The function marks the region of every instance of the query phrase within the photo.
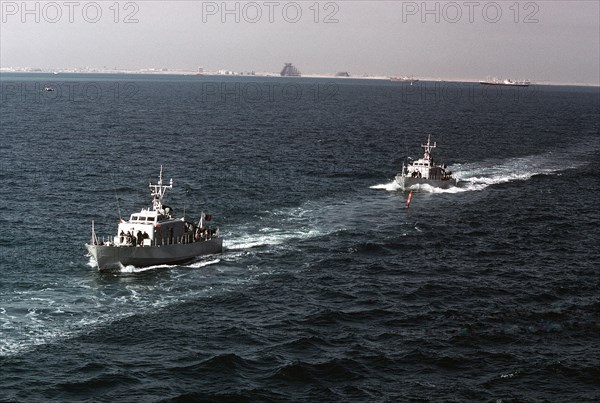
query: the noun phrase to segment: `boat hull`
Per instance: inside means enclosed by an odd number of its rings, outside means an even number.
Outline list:
[[[517,87],[527,87],[530,85],[526,83],[504,83],[484,82],[480,82],[481,85],[490,86],[498,86]]]
[[[451,179],[444,180],[436,179],[414,178],[400,175],[397,175],[395,180],[398,184],[402,190],[406,190],[414,186],[419,185],[428,185],[437,188],[446,189],[457,185],[457,179]]]
[[[137,267],[145,267],[164,264],[174,264],[186,262],[191,260],[198,256],[218,253],[222,253],[222,238],[215,238],[208,240],[185,244],[179,244],[141,247],[125,246],[94,245],[86,244],[87,249],[94,259],[99,270],[108,270],[130,265]]]

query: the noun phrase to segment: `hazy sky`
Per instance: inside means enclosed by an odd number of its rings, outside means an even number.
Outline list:
[[[227,2],[225,11],[221,1],[137,1],[129,2],[68,0],[28,2],[0,0],[0,66],[53,68],[78,67],[196,69],[199,65],[211,70],[224,69],[239,71],[280,71],[284,62],[293,62],[303,73],[331,73],[345,70],[352,74],[397,75],[452,79],[470,78],[477,79],[495,76],[538,81],[600,84],[600,1],[458,1],[454,2],[390,1],[285,1]]]

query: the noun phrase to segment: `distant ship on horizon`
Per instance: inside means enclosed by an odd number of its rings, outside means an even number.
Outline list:
[[[402,76],[400,77],[390,77],[390,81],[395,82],[406,82],[411,84],[415,83],[419,81],[419,79],[416,79],[412,76]]]
[[[502,80],[494,77],[494,78],[483,81],[479,81],[481,85],[502,86],[528,87],[531,83],[529,80],[520,80],[514,81],[516,80],[506,79]]]

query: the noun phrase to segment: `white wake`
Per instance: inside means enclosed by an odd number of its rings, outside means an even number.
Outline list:
[[[554,174],[560,171],[576,167],[577,163],[564,164],[564,158],[555,158],[552,153],[500,160],[490,160],[472,163],[449,165],[449,170],[453,172],[453,176],[458,180],[457,186],[444,189],[437,188],[426,184],[414,185],[408,190],[432,193],[456,193],[482,190],[492,185],[516,181],[528,180],[536,175],[549,174]],[[396,191],[401,189],[395,180],[391,182],[372,186],[369,188],[390,191]]]

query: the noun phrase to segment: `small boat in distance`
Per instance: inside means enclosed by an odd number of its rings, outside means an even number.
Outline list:
[[[507,86],[524,87],[528,87],[531,83],[530,81],[526,80],[520,80],[515,81],[510,79],[506,79],[502,80],[497,78],[493,78],[485,81],[480,81],[481,86],[482,85],[497,86]]]
[[[222,252],[222,239],[219,234],[219,229],[210,228],[206,223],[212,220],[211,215],[202,213],[198,224],[187,221],[184,217],[175,219],[172,207],[163,205],[162,200],[167,189],[173,189],[173,182],[171,178],[169,185],[163,185],[162,165],[157,184],[149,184],[152,200],[152,209],[143,209],[139,212],[131,214],[129,221],[121,219],[118,228],[117,233],[114,237],[100,240],[96,235],[93,221],[91,241],[85,245],[99,270],[117,269],[129,265],[144,267],[165,264],[171,264],[184,263],[193,259],[197,256]]]
[[[417,185],[428,185],[439,188],[448,188],[457,185],[457,179],[452,177],[452,172],[448,171],[446,164],[435,164],[431,155],[431,150],[437,147],[436,142],[431,146],[429,134],[427,144],[420,145],[424,150],[423,157],[415,161],[403,164],[401,173],[397,174],[395,180],[403,191]]]
[[[44,91],[50,92],[54,92],[55,90],[55,88],[51,86],[48,86],[48,85],[44,87]]]
[[[413,83],[419,82],[419,79],[416,79],[412,76],[402,76],[400,77],[390,77],[390,81],[393,82],[397,82],[408,83],[411,85],[413,85]]]

